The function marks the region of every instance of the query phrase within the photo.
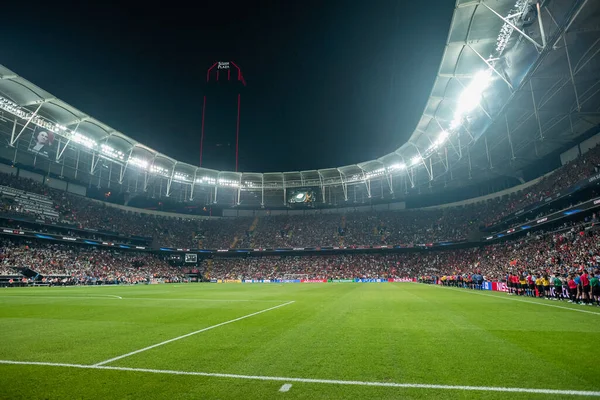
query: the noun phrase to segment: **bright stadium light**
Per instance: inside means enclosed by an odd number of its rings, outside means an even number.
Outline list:
[[[422,156],[418,155],[414,157],[413,157],[411,161],[411,166],[417,165],[418,164],[423,160]]]
[[[136,157],[132,157],[127,161],[132,164],[143,169],[147,169],[149,165],[150,164],[146,161],[142,159]]]
[[[449,134],[449,132],[445,130],[443,130],[440,134],[438,138],[435,142],[435,145],[439,146],[443,144],[448,138]]]
[[[93,140],[77,132],[73,132],[71,136],[71,140],[84,146],[91,149],[95,148],[98,144]]]
[[[402,170],[406,168],[406,164],[402,163],[397,163],[393,164],[387,168],[389,172],[390,171]]]
[[[454,121],[460,121],[465,116],[479,105],[483,92],[491,84],[492,72],[490,68],[476,73],[468,86],[464,90],[460,96],[458,102],[458,107],[456,111]]]
[[[216,179],[209,177],[201,177],[196,179],[196,183],[206,184],[210,184],[212,185],[216,184]]]
[[[117,150],[106,144],[102,144],[100,147],[101,152],[106,155],[114,159],[123,160],[125,156],[123,152]]]

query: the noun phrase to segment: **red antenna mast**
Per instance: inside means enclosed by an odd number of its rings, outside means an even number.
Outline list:
[[[231,61],[217,61],[207,70],[206,79],[207,83],[225,81],[236,81],[241,83],[245,87],[246,83],[241,70],[235,62]],[[236,131],[235,158],[235,171],[238,172],[239,140],[240,121],[241,99],[241,93],[237,92],[237,108]],[[202,166],[203,147],[205,128],[206,109],[207,99],[207,95],[204,95],[203,100],[200,151],[200,166]]]

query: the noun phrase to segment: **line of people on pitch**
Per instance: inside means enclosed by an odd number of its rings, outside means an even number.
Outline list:
[[[590,273],[585,269],[583,270],[562,275],[560,273],[550,274],[546,273],[538,274],[534,274],[523,272],[515,274],[509,273],[506,278],[508,291],[508,295],[518,295],[530,297],[543,298],[558,301],[562,301],[566,300],[570,303],[592,306],[593,305],[600,306],[600,283],[598,271]]]

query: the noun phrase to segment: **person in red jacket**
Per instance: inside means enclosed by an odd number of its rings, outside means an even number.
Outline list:
[[[584,269],[581,273],[580,271],[580,277],[582,289],[582,300],[584,304],[588,305],[592,305],[593,304],[589,301],[590,285],[589,274],[588,276],[587,270]]]
[[[569,275],[568,278],[567,284],[569,293],[570,300],[568,301],[571,303],[576,303],[577,291],[577,284],[574,280],[574,279],[573,275]]]

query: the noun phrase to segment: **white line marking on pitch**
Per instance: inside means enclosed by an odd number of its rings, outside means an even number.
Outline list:
[[[218,373],[151,369],[108,366],[59,363],[39,362],[0,360],[0,364],[23,365],[31,365],[61,367],[84,369],[107,370],[112,370],[132,372],[139,372],[159,374],[180,375],[224,378],[267,381],[331,384],[336,385],[366,386],[377,387],[408,388],[450,390],[525,393],[548,394],[582,396],[600,396],[600,391],[562,390],[552,389],[525,388],[452,385],[423,384],[407,383],[353,381],[304,378],[276,377],[277,376],[260,376]]]
[[[563,309],[573,311],[587,313],[596,315],[600,315],[600,313],[586,310],[567,307],[551,304],[547,304],[536,302],[529,301],[522,299],[511,297],[505,297],[484,293],[482,291],[450,287],[435,285],[447,289],[452,289],[460,292],[477,294],[494,298],[499,299],[509,300],[523,302],[529,304],[551,307]],[[502,291],[498,293],[503,293]]]
[[[2,295],[1,298],[33,298],[56,299],[99,299],[114,298],[123,299],[123,297],[114,295],[105,295],[83,296],[50,296],[28,295]]]
[[[294,300],[289,302],[285,303],[240,317],[205,328],[180,336],[131,352],[94,364],[94,366],[99,366],[119,360],[154,348],[200,333],[238,321],[263,313],[282,307],[286,306],[295,302]]]
[[[145,300],[168,301],[195,301],[218,302],[268,302],[270,303],[286,301],[287,300],[277,300],[243,299],[217,299],[195,298],[165,298],[143,297],[124,297],[113,295],[76,296],[55,296],[33,295],[0,295],[0,298],[44,298],[67,299],[95,299],[109,297],[117,298],[125,300]]]
[[[279,390],[279,392],[288,392],[292,386],[292,384],[284,384],[284,386],[283,384]]]

